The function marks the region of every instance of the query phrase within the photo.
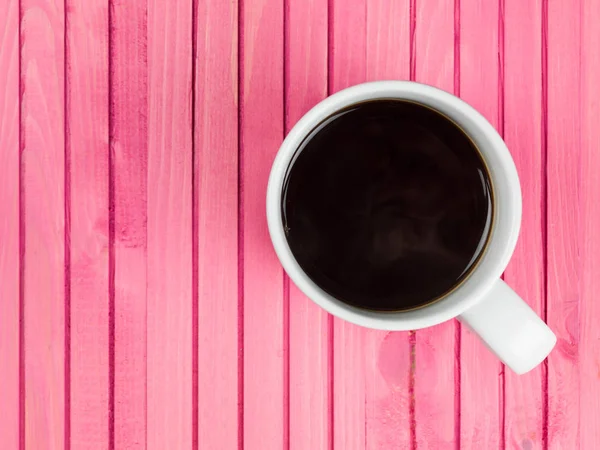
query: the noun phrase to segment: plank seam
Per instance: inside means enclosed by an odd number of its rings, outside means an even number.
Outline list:
[[[333,343],[334,339],[334,320],[332,315],[328,313],[327,320],[327,346],[328,344],[327,353],[327,360],[328,368],[327,372],[328,382],[328,390],[327,397],[329,413],[328,416],[328,450],[334,450],[334,431],[335,423],[334,416],[335,412],[334,403],[334,347]]]
[[[363,51],[363,60],[365,64],[363,71],[363,76],[360,82],[364,82],[368,80],[365,79],[367,72],[367,58],[368,54],[366,40],[367,42],[367,35],[368,13],[368,1],[363,1],[363,11],[364,25],[363,29],[364,33],[363,36],[363,40],[365,43]]]
[[[455,344],[454,387],[455,399],[454,404],[455,432],[455,449],[460,450],[461,444],[461,356],[462,334],[462,328],[460,322],[455,321],[455,334],[454,338]],[[454,95],[460,96],[460,40],[461,36],[460,29],[460,0],[454,0],[454,74],[453,87]]]
[[[455,323],[455,334],[454,338],[455,344],[455,354],[454,377],[455,397],[454,406],[455,428],[454,435],[455,433],[455,449],[460,450],[461,446],[461,324],[457,320]]]
[[[409,414],[410,444],[411,450],[417,450],[416,422],[416,409],[415,386],[416,381],[415,377],[416,371],[416,331],[410,331],[409,334],[410,361],[409,368],[409,384],[408,388],[409,394]]]
[[[455,0],[454,3],[454,83],[453,88],[455,96],[460,96],[460,28],[461,24],[460,17],[460,0]]]
[[[286,449],[290,450],[290,313],[289,309],[290,295],[290,281],[285,271],[281,268],[283,280],[283,384],[283,444]],[[282,9],[283,33],[283,71],[283,97],[282,101],[283,111],[283,133],[282,140],[285,138],[289,124],[288,121],[288,104],[287,100],[289,89],[288,74],[289,68],[289,10],[290,6],[288,0],[284,0]]]
[[[69,113],[70,96],[68,89],[69,61],[70,57],[67,34],[69,26],[69,18],[67,0],[63,0],[64,23],[63,32],[63,48],[64,52],[63,69],[63,104],[64,162],[64,243],[64,289],[65,295],[64,302],[64,446],[65,450],[70,450],[71,420],[70,410],[71,406],[71,293],[71,253],[70,249],[71,225],[71,155]]]
[[[411,450],[417,450],[416,415],[416,400],[415,396],[416,372],[416,331],[409,331],[409,355],[410,355],[408,380],[409,402],[409,418],[410,444]],[[409,7],[409,79],[415,82],[416,70],[416,0],[410,0]]]
[[[145,151],[146,162],[145,173],[146,183],[145,190],[144,233],[144,275],[145,279],[144,294],[144,340],[145,344],[144,363],[144,386],[145,390],[144,401],[144,448],[147,450],[148,446],[148,231],[147,227],[148,219],[148,196],[147,192],[148,178],[148,166],[149,148],[148,144],[149,136],[149,108],[150,104],[149,95],[150,84],[149,77],[148,48],[148,2],[146,2],[144,9],[144,17],[143,21],[144,29],[144,44],[143,61],[145,65],[145,72],[144,76],[146,85],[146,90],[144,99],[145,107],[144,115]]]
[[[238,0],[238,72],[238,131],[238,449],[243,450],[244,446],[244,273],[243,269],[244,263],[244,209],[243,194],[244,190],[243,181],[243,170],[244,166],[243,149],[242,121],[243,115],[243,102],[244,88],[242,83],[244,71],[244,61],[243,34],[245,29],[244,25],[243,14],[244,0]]]
[[[409,77],[411,81],[415,81],[416,73],[416,28],[417,24],[416,19],[416,0],[410,0],[409,9],[409,30],[410,38],[409,36],[410,45],[409,54],[410,52],[409,63]]]
[[[505,103],[504,80],[505,74],[504,70],[505,60],[505,33],[504,0],[499,0],[498,5],[498,101],[498,126],[500,135],[504,138],[505,132],[505,123],[504,119],[505,111]],[[500,362],[499,387],[499,429],[500,449],[504,450],[506,446],[506,382],[505,365]],[[504,279],[504,274],[501,278]]]
[[[327,313],[327,384],[328,390],[327,394],[328,412],[328,450],[334,450],[335,444],[335,412],[334,389],[334,319],[332,315]],[[334,18],[333,14],[334,10],[334,0],[327,0],[327,96],[331,95],[333,87],[332,82],[333,76],[333,63],[332,52],[334,45],[334,27],[333,29]]]
[[[327,96],[331,95],[333,88],[332,84],[333,64],[332,51],[335,45],[333,24],[334,20],[333,12],[334,10],[334,0],[328,0],[327,3],[327,50]]]
[[[290,321],[289,312],[289,301],[290,297],[289,292],[289,280],[284,271],[283,276],[283,321],[284,325],[283,336],[283,394],[283,447],[289,450],[290,446],[290,374],[289,370],[290,364],[290,336],[289,325]]]
[[[196,142],[196,109],[197,43],[196,39],[197,33],[198,7],[197,0],[191,0],[192,12],[192,25],[191,29],[192,49],[192,55],[191,68],[192,72],[191,87],[192,96],[191,101],[191,146],[192,170],[191,179],[192,201],[192,225],[192,322],[192,440],[192,449],[197,449],[199,444],[199,357],[199,310],[198,243],[198,202],[197,172],[198,168]]]
[[[505,35],[504,0],[499,0],[498,23],[498,117],[499,133],[503,138],[505,133],[504,127],[505,127],[504,121],[505,111],[505,84],[504,80],[505,76]]]
[[[113,58],[114,52],[113,29],[113,16],[114,0],[109,0],[108,15],[108,88],[109,92],[108,101],[109,153],[108,176],[108,192],[109,214],[109,246],[108,250],[109,266],[108,282],[109,302],[109,369],[109,450],[114,450],[115,446],[115,191],[114,186],[115,182],[114,163],[114,130],[113,85]]]
[[[19,1],[18,6],[19,60],[19,159],[19,446],[20,450],[25,450],[26,439],[25,428],[26,421],[25,400],[26,393],[25,372],[25,318],[24,314],[25,300],[25,223],[26,217],[23,155],[25,144],[23,108],[22,108],[24,88],[23,71],[23,50],[24,42],[22,30],[22,24],[24,17],[22,1]]]
[[[548,160],[547,156],[548,142],[548,29],[548,4],[547,0],[542,0],[541,5],[541,81],[542,94],[541,97],[542,103],[541,144],[542,150],[541,158],[542,174],[541,172],[542,208],[542,241],[544,249],[542,256],[543,279],[542,283],[543,289],[542,301],[543,317],[544,321],[548,321],[547,299],[548,287],[548,221],[547,217],[548,205]],[[548,450],[549,423],[548,370],[548,359],[545,359],[542,366],[542,446],[544,450]]]

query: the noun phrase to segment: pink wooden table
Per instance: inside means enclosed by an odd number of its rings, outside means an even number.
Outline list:
[[[162,0],[0,0],[0,450],[91,449],[208,450],[519,449],[594,450],[600,448],[600,161],[600,0]],[[378,79],[414,79],[455,93],[479,109],[502,133],[518,165],[524,194],[523,228],[517,251],[504,277],[547,320],[560,339],[548,362],[521,378],[510,373],[455,321],[412,334],[368,331],[329,317],[306,299],[283,274],[268,240],[263,198],[270,165],[284,134],[308,108],[330,93],[359,82]]]

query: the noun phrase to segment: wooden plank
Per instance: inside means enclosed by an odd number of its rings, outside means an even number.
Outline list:
[[[368,0],[366,7],[366,81],[389,80],[409,80],[411,75],[411,44],[412,40],[410,35],[412,27],[411,0],[403,0],[391,2],[384,0]]]
[[[581,133],[582,138],[580,172],[582,214],[580,236],[582,240],[581,255],[581,354],[580,427],[580,445],[582,449],[596,447],[600,441],[600,431],[597,425],[600,421],[600,343],[598,324],[600,313],[597,297],[600,286],[597,276],[600,271],[600,232],[597,225],[600,214],[598,203],[600,196],[600,183],[598,179],[597,171],[600,166],[600,129],[597,118],[600,111],[600,94],[597,81],[600,76],[600,57],[597,50],[600,46],[600,37],[597,20],[600,15],[600,2],[596,0],[583,0],[581,12],[582,27],[581,96]]]
[[[192,448],[192,305],[192,103],[189,95],[192,90],[192,0],[167,1],[153,0],[148,2],[148,124],[147,289],[147,449]]]
[[[411,373],[411,350],[415,349],[410,344],[408,333],[404,332],[383,332],[370,330],[366,332],[365,343],[365,435],[365,448],[370,450],[383,449],[409,449],[414,442],[414,417],[411,413],[412,392],[410,379]]]
[[[306,297],[293,283],[289,284],[289,449],[298,450],[327,449],[332,443],[332,422],[330,352],[332,348],[330,329],[334,319]],[[327,96],[327,45],[328,31],[327,16],[328,6],[326,0],[310,0],[303,2],[288,0],[286,4],[285,29],[285,62],[286,66],[285,93],[286,132],[313,106]]]
[[[498,448],[502,441],[500,426],[502,411],[503,367],[496,357],[474,335],[461,326],[460,347],[460,447],[466,449]],[[498,42],[498,2],[481,2],[477,0],[460,0],[459,58],[460,62],[459,75],[460,82],[459,89],[460,96],[478,110],[496,127],[500,127],[498,96],[499,89]]]
[[[416,441],[417,448],[434,449],[454,449],[458,440],[458,404],[457,391],[460,380],[458,375],[459,363],[457,348],[458,325],[454,320],[434,327],[418,331],[415,337],[415,385],[414,389],[415,405]],[[441,0],[422,0],[417,2],[416,12],[415,51],[414,60],[416,81],[428,84],[452,93],[455,91],[455,29],[455,14],[453,2]]]
[[[107,449],[109,445],[109,258],[109,181],[108,46],[108,3],[102,0],[93,0],[81,5],[77,2],[68,0],[66,30],[67,36],[67,126],[66,143],[70,166],[70,271],[70,312],[70,370],[71,387],[70,402],[71,424],[70,443],[76,449]]]
[[[542,140],[541,11],[541,0],[522,2],[515,0],[504,0],[504,18],[503,22],[504,42],[504,119],[504,138],[517,166],[521,183],[523,198],[523,213],[520,237],[512,260],[504,275],[506,281],[540,316],[544,316],[545,291],[545,180],[542,176],[545,158]],[[504,432],[507,448],[544,449],[545,392],[546,366],[541,366],[520,377],[509,370],[505,370],[505,419]]]
[[[409,449],[413,437],[411,431],[411,382],[411,348],[408,332],[389,332],[373,330],[365,330],[365,360],[364,364],[365,388],[365,445],[367,449]],[[391,2],[383,0],[367,1],[366,24],[366,80],[410,79],[411,47],[411,27],[410,0]]]
[[[132,2],[120,0],[111,0],[109,21],[111,34],[110,65],[111,96],[110,101],[110,140],[112,179],[113,239],[113,270],[114,346],[113,362],[114,396],[114,448],[142,449],[146,447],[146,368],[147,268],[147,172],[148,116],[147,39],[147,6],[145,2]]]
[[[0,441],[7,450],[15,450],[19,448],[20,434],[20,317],[21,313],[20,296],[20,254],[19,247],[20,239],[19,176],[20,172],[19,115],[19,0],[10,0],[0,3],[0,29],[4,31],[0,38],[0,107],[0,165],[2,172],[0,179],[0,256],[0,370],[2,374],[0,385]]]
[[[65,399],[65,337],[65,205],[64,76],[64,2],[56,0],[23,0],[21,4],[22,11],[21,34],[23,38],[21,52],[22,113],[21,118],[22,172],[24,227],[24,299],[24,353],[25,437],[24,448],[63,449],[67,437]]]
[[[237,375],[241,368],[242,342],[238,340],[238,326],[240,322],[238,292],[243,288],[238,282],[238,7],[237,1],[208,0],[197,2],[195,45],[195,81],[194,140],[195,150],[194,173],[194,229],[197,245],[194,256],[197,267],[195,285],[197,300],[197,371],[198,375],[195,414],[197,421],[197,434],[194,448],[236,449],[241,439],[238,403],[243,392],[238,383],[244,381]]]
[[[243,359],[244,387],[243,410],[243,443],[246,448],[280,448],[286,444],[286,430],[287,398],[284,368],[287,349],[284,344],[284,320],[283,271],[270,242],[265,215],[265,194],[271,164],[282,141],[284,132],[283,101],[283,3],[279,0],[244,0],[241,4],[241,29],[242,49],[240,73],[241,185],[241,224],[243,283]]]
[[[347,450],[364,449],[365,445],[365,342],[366,330],[336,317],[333,321],[333,409],[334,413],[333,434],[333,448],[342,448]],[[329,92],[333,93],[349,86],[366,81],[366,0],[351,2],[343,0],[331,0],[329,14]]]
[[[548,322],[558,339],[556,347],[548,358],[548,449],[565,449],[580,448],[580,412],[581,372],[579,343],[581,339],[581,258],[582,243],[580,234],[582,223],[580,165],[582,156],[581,119],[581,14],[581,1],[566,2],[548,2],[543,4],[547,15],[542,37],[542,46],[547,48],[546,72],[545,77],[547,89],[547,178],[548,182],[547,199],[547,300]]]

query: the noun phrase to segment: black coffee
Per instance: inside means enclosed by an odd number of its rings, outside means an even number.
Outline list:
[[[485,247],[491,225],[492,205],[489,175],[478,151],[467,135],[453,122],[438,112],[416,103],[392,100],[378,100],[355,105],[330,117],[319,125],[303,142],[286,176],[282,207],[284,225],[289,245],[298,263],[310,278],[325,291],[346,303],[372,310],[405,310],[429,303],[448,292],[468,275]]]

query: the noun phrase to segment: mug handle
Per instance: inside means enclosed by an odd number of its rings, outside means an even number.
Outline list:
[[[459,316],[459,321],[464,324],[478,335],[484,343],[501,361],[518,374],[523,374],[531,370],[543,361],[548,355],[556,343],[556,336],[538,315],[502,280],[498,280],[482,300]]]

